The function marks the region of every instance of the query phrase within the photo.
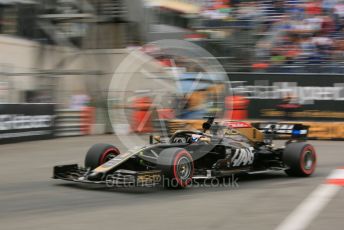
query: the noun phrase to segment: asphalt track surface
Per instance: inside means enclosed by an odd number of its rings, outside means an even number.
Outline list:
[[[58,229],[138,229],[142,230],[167,229],[198,229],[250,229],[261,230],[275,229],[318,185],[322,183],[335,167],[344,166],[344,142],[334,141],[310,141],[316,147],[318,154],[318,165],[315,175],[309,178],[290,178],[281,173],[270,175],[256,175],[238,179],[238,187],[219,186],[215,187],[194,187],[183,190],[165,190],[161,188],[135,189],[109,189],[99,186],[80,185],[51,179],[52,168],[55,164],[82,163],[85,153],[91,144],[101,142],[117,144],[121,148],[116,137],[109,136],[97,136],[79,137],[1,145],[0,158],[0,230],[19,229],[49,230]],[[307,228],[312,230],[335,229],[343,229],[344,223],[344,193],[343,188],[328,204]]]

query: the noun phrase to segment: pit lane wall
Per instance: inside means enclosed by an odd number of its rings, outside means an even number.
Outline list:
[[[244,96],[249,102],[246,108],[247,116],[242,119],[250,123],[265,122],[301,123],[310,126],[309,135],[309,139],[317,139],[344,140],[344,75],[332,74],[301,74],[287,73],[283,74],[265,73],[229,73],[228,77],[231,83],[231,91],[236,95]],[[197,129],[201,129],[203,120],[169,120],[168,125],[170,131],[190,126]],[[291,104],[297,105],[295,108],[287,110],[280,106],[285,103],[284,99],[289,96],[292,98]],[[234,119],[229,116],[224,119]]]

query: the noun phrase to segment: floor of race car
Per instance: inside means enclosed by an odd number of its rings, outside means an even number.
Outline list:
[[[77,137],[2,145],[0,155],[0,228],[6,230],[32,229],[36,230],[73,229],[138,229],[142,230],[169,229],[251,229],[260,230],[276,229],[290,213],[316,189],[336,167],[344,166],[344,142],[336,141],[311,141],[318,153],[318,166],[315,175],[309,178],[290,178],[281,173],[277,173],[273,175],[253,175],[248,177],[238,178],[237,187],[229,185],[194,187],[183,190],[166,190],[159,188],[121,189],[105,189],[101,186],[82,185],[51,179],[52,167],[57,164],[82,163],[86,151],[91,144],[99,142],[107,142],[117,144],[121,147],[116,137],[109,136]],[[343,212],[344,208],[344,192],[342,188],[309,224],[306,229],[318,230],[327,229],[341,229],[344,224]],[[301,213],[300,220],[306,213]]]

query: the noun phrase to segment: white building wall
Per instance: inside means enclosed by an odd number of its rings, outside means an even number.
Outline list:
[[[5,102],[16,103],[24,101],[24,92],[30,90],[48,89],[52,88],[54,90],[55,102],[59,103],[61,107],[68,107],[71,95],[78,93],[85,93],[90,95],[96,102],[102,96],[107,96],[107,90],[111,79],[116,69],[129,53],[128,49],[97,49],[80,51],[71,48],[41,45],[35,42],[17,38],[0,35],[0,102],[4,102],[2,98],[6,100]],[[158,65],[147,56],[143,54],[136,60],[133,56],[132,64],[135,66],[145,63],[145,69],[152,72],[166,74],[159,65]],[[80,72],[73,75],[50,74],[40,75],[35,73],[42,73],[42,71],[52,72],[71,71]],[[101,75],[95,75],[87,74],[96,71],[101,72]],[[135,73],[139,80],[142,73]],[[9,87],[6,94],[6,85]]]

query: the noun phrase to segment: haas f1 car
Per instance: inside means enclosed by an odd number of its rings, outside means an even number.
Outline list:
[[[180,130],[164,140],[156,136],[150,138],[150,144],[141,148],[121,153],[119,149],[109,144],[94,144],[86,154],[84,168],[76,164],[55,166],[53,172],[53,178],[76,182],[102,184],[110,184],[116,186],[147,186],[161,185],[169,187],[173,186],[179,188],[187,187],[193,180],[225,177],[240,173],[251,174],[262,173],[274,171],[283,171],[289,175],[305,177],[310,176],[315,170],[317,158],[314,147],[306,142],[308,127],[300,124],[293,126],[289,133],[290,137],[283,147],[274,147],[273,140],[278,132],[277,128],[272,124],[263,130],[259,130],[244,122],[227,122],[217,123],[210,117],[203,125],[203,130]]]

